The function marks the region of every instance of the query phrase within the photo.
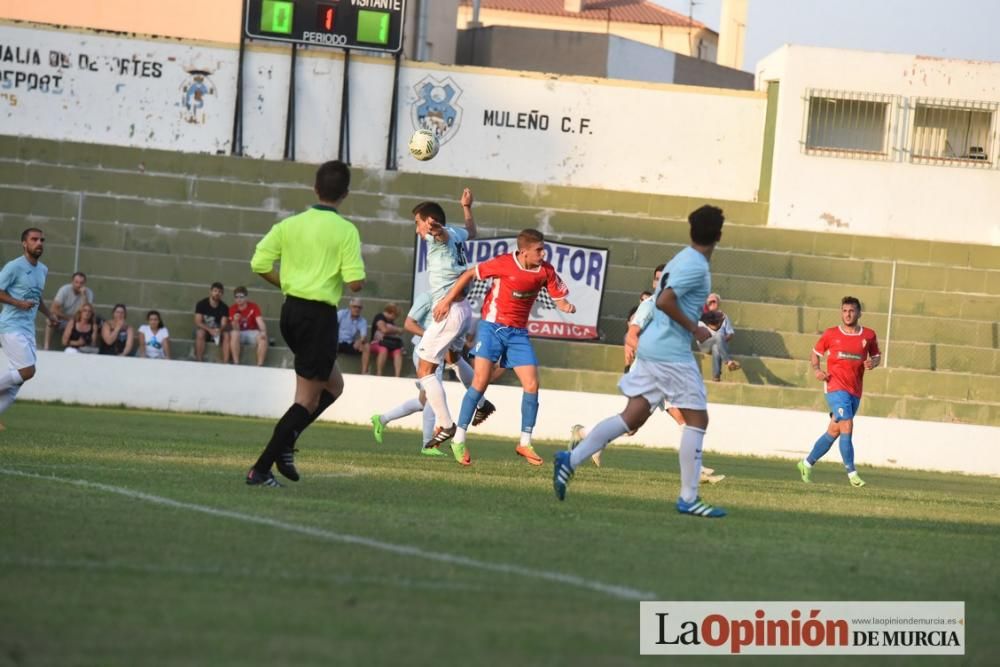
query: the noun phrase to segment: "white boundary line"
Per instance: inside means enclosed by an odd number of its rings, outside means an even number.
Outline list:
[[[327,541],[362,546],[381,551],[493,572],[543,580],[602,593],[619,599],[639,601],[660,599],[656,593],[591,580],[565,573],[534,569],[512,564],[488,562],[459,555],[429,551],[417,547],[385,542],[361,536],[346,534],[300,524],[290,523],[270,518],[176,500],[129,489],[81,479],[71,479],[4,468],[0,468],[0,474],[17,477],[64,483],[89,489],[107,492],[150,503],[270,527],[289,532],[301,534]]]

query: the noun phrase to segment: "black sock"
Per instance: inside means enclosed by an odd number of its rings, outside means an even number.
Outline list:
[[[320,395],[317,408],[310,417],[309,424],[313,423],[325,410],[337,400],[330,392],[324,389]]]
[[[311,416],[304,406],[294,403],[275,425],[271,440],[253,467],[259,472],[265,473],[271,469],[277,455],[283,451],[293,448],[298,437],[312,421]]]

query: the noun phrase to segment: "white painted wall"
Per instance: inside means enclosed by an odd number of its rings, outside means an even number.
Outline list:
[[[910,111],[896,109],[889,160],[881,161],[806,155],[802,150],[807,88],[895,95],[904,101],[925,97],[1000,103],[1000,63],[951,60],[920,56],[840,50],[787,45],[756,65],[757,87],[764,91],[769,80],[781,81],[768,224],[775,227],[1000,245],[1000,167],[987,169],[910,163],[909,150],[912,132]],[[1000,119],[995,120],[990,152],[996,166],[1000,151],[996,133]]]
[[[749,201],[756,199],[766,100],[762,93],[564,77],[406,62],[399,77],[399,170],[522,182]],[[0,93],[0,133],[195,152],[230,152],[238,50],[232,46],[101,34],[0,23],[0,47],[14,55],[5,63],[0,52]],[[296,69],[296,158],[304,162],[321,162],[337,155],[343,61],[339,53],[326,50],[301,50]],[[247,156],[282,158],[289,78],[289,46],[263,46],[258,43],[248,50],[244,74],[244,139]],[[371,168],[384,167],[389,123],[393,71],[391,59],[356,56],[351,59],[350,156],[353,165]],[[425,164],[412,159],[404,147],[415,126],[414,108],[422,101],[418,92],[425,83],[452,87],[456,116],[438,157]],[[197,114],[184,109],[184,88],[192,83],[194,70],[206,70],[209,89]],[[546,118],[546,129],[525,129],[531,112]],[[67,54],[68,66],[48,61],[52,52]],[[486,123],[487,111],[502,120]],[[79,66],[95,62],[94,71]]]
[[[18,398],[98,405],[115,405],[173,411],[208,411],[277,419],[287,408],[294,393],[294,371],[285,369],[69,354],[43,351],[38,353],[37,376],[23,386]],[[1000,428],[865,417],[857,418],[858,443],[856,459],[859,466],[879,466],[1000,476]],[[824,414],[812,412],[714,404],[710,406],[711,423],[705,442],[705,462],[711,466],[713,453],[797,459],[806,453],[827,421]],[[620,396],[541,389],[540,410],[535,435],[541,439],[564,440],[572,423],[590,424],[621,411],[625,402]],[[345,394],[322,416],[322,420],[367,425],[370,415],[414,397],[413,379],[347,375]],[[497,405],[498,414],[473,431],[470,446],[474,447],[476,432],[516,439],[519,431],[521,390],[505,386],[489,388],[489,399]],[[623,444],[677,448],[681,433],[671,418],[659,413],[634,437],[620,439]],[[446,382],[449,404],[458,406],[465,391],[458,382]],[[419,413],[397,423],[399,428],[420,429]],[[828,457],[830,469],[840,468],[835,450]],[[767,432],[767,438],[747,437],[747,432]],[[414,451],[420,449],[420,435],[413,433]],[[948,442],[947,456],[941,456],[941,442]],[[0,368],[7,362],[0,350]],[[790,476],[797,474],[790,466]]]

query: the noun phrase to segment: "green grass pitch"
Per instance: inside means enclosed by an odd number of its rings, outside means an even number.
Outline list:
[[[605,452],[605,468],[581,467],[563,504],[555,500],[551,486],[553,443],[537,446],[547,463],[536,469],[514,455],[512,443],[470,435],[474,467],[418,456],[418,434],[390,429],[379,447],[365,428],[317,424],[302,437],[297,461],[304,480],[281,489],[247,488],[242,477],[270,433],[273,421],[19,403],[3,416],[7,427],[0,436],[0,665],[626,665],[658,661],[638,656],[638,597],[665,600],[965,600],[968,648],[965,659],[839,658],[839,664],[993,664],[1000,649],[1000,479],[865,468],[863,439],[857,456],[868,487],[851,489],[834,453],[816,469],[812,486],[801,483],[793,462],[707,455],[704,462],[729,476],[723,483],[702,489],[705,499],[731,512],[724,520],[707,520],[676,515],[677,453],[617,445]],[[740,657],[740,664],[774,664],[773,659]]]

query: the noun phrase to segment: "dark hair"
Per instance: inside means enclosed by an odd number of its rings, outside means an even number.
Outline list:
[[[430,218],[443,225],[446,224],[446,216],[442,207],[436,202],[425,201],[420,203],[413,208],[412,215],[418,215],[423,218]]]
[[[234,295],[241,295],[246,296],[248,295],[248,291],[246,287],[244,286],[239,286],[234,289]]]
[[[705,246],[713,244],[720,240],[722,227],[725,219],[721,208],[709,205],[704,205],[691,213],[688,219],[690,226],[690,237],[695,244]]]
[[[31,227],[24,230],[21,235],[21,241],[22,243],[26,241],[29,234],[33,232],[38,232],[40,235],[45,233],[40,229]]]
[[[316,173],[314,189],[320,200],[328,202],[335,202],[343,198],[348,193],[351,177],[350,168],[344,163],[338,160],[324,162],[318,169]]]
[[[654,268],[653,272],[654,278],[657,273],[661,273],[665,268],[666,264],[662,263],[660,264]]]
[[[517,235],[517,245],[518,249],[522,249],[526,246],[544,242],[544,234],[535,229],[524,229]]]
[[[86,282],[87,277],[85,273],[81,272],[77,271],[79,272],[75,272],[72,276],[74,278],[78,276],[82,277]]]
[[[224,287],[222,283],[217,281],[212,283],[210,288],[213,289],[218,289],[224,291]]]
[[[841,302],[842,306],[847,305],[854,305],[859,313],[861,313],[863,309],[860,301],[856,297],[850,296],[843,297]]]
[[[146,319],[147,323],[151,316],[156,315],[160,322],[160,326],[165,327],[163,319],[158,310],[151,310],[147,312],[145,320]]]
[[[652,292],[648,290],[645,290],[640,293],[640,298],[644,296],[648,298],[653,296]]]
[[[114,312],[114,311],[118,309],[119,307],[122,308],[125,313],[125,314],[127,318],[127,308],[124,304],[120,303],[113,305],[112,312],[112,316]]]

